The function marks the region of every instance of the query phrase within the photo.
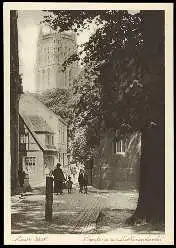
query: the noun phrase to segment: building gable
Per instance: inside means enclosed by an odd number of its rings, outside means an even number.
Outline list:
[[[20,98],[20,112],[26,112],[27,116],[28,114],[33,115],[37,114],[37,115],[41,116],[41,107],[43,111],[46,114],[52,116],[54,118],[59,121],[63,124],[67,126],[67,124],[61,117],[57,115],[35,97],[33,96],[29,93],[24,93]]]

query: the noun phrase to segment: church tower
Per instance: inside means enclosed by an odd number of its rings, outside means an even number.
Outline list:
[[[75,62],[68,67],[64,72],[62,64],[65,60],[71,56],[75,52],[77,48],[76,41],[76,37],[75,33],[71,32],[61,32],[63,33],[53,31],[45,25],[40,25],[37,47],[37,53],[35,71],[35,80],[36,92],[42,92],[47,90],[56,88],[65,89],[69,89],[72,85],[74,79],[78,73],[78,62]]]

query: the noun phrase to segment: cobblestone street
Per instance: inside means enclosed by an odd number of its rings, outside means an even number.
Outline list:
[[[137,229],[133,229],[125,226],[125,221],[133,212],[136,207],[137,197],[138,195],[135,190],[130,192],[126,191],[110,191],[96,190],[95,188],[89,187],[87,195],[79,193],[78,189],[74,187],[72,194],[67,194],[66,189],[63,195],[54,195],[53,200],[53,220],[51,224],[48,224],[45,220],[45,188],[40,188],[36,189],[31,193],[25,195],[23,199],[18,200],[13,198],[12,205],[12,233],[21,233],[23,234],[28,233],[42,234],[46,233],[51,234],[61,234],[66,233],[70,234],[83,233],[105,233],[117,231],[129,233],[138,231]],[[158,230],[153,230],[154,232],[158,233]],[[149,231],[152,231],[150,226]]]
[[[40,188],[35,190],[31,193],[25,195],[23,199],[18,200],[18,199],[12,201],[12,233],[80,233],[95,232],[96,226],[96,221],[99,215],[100,211],[104,209],[123,208],[123,204],[129,207],[133,210],[135,207],[135,198],[131,198],[130,206],[126,201],[127,200],[125,195],[121,193],[120,201],[117,201],[119,193],[115,192],[99,192],[90,188],[87,195],[78,193],[78,189],[74,188],[72,194],[67,194],[67,191],[65,190],[63,195],[54,195],[53,200],[53,219],[52,224],[49,225],[45,220],[45,199],[44,188]]]

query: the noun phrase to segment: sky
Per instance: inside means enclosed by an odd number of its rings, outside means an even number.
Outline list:
[[[20,73],[22,73],[23,84],[23,88],[25,92],[27,91],[34,92],[35,90],[35,75],[34,71],[36,56],[37,41],[38,37],[39,27],[40,22],[43,18],[43,14],[44,15],[42,11],[34,10],[31,11],[25,10],[21,11],[18,11],[18,20],[19,42],[19,51],[20,69]],[[78,45],[83,43],[89,40],[90,35],[96,30],[94,25],[92,25],[90,29],[91,30],[87,30],[83,31],[79,37],[77,37],[77,41]]]
[[[19,42],[19,49],[20,71],[21,75],[22,73],[23,84],[23,88],[24,92],[28,91],[33,92],[35,91],[35,75],[34,70],[36,58],[37,39],[38,39],[39,26],[40,22],[43,18],[44,14],[42,11],[36,10],[21,10],[19,11],[18,12],[18,20]],[[77,44],[79,45],[89,40],[89,37],[96,31],[96,27],[95,24],[92,24],[89,30],[84,30],[77,38]],[[130,10],[131,14],[135,14],[137,11],[133,10],[135,11],[131,11]]]

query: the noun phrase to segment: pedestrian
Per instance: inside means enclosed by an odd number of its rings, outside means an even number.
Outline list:
[[[79,188],[79,192],[82,193],[83,193],[84,177],[83,170],[84,169],[80,169],[79,176],[78,175]]]
[[[24,181],[26,174],[24,170],[22,169],[24,168],[20,168],[18,171],[18,176],[20,188],[21,195],[20,198],[22,198],[24,193]]]
[[[77,171],[76,172],[76,167],[72,166],[71,168],[71,172],[73,176],[73,180],[75,181],[75,179]]]
[[[87,171],[84,171],[83,176],[84,174],[83,178],[83,182],[84,194],[87,194],[88,178],[88,174]]]
[[[65,178],[62,170],[61,167],[60,169],[61,165],[60,163],[57,163],[56,167],[52,173],[54,177],[54,191],[58,196],[58,192],[59,194],[63,194],[63,184],[65,180]]]
[[[67,184],[68,194],[70,194],[72,190],[72,187],[73,183],[71,179],[71,176],[68,176]]]

